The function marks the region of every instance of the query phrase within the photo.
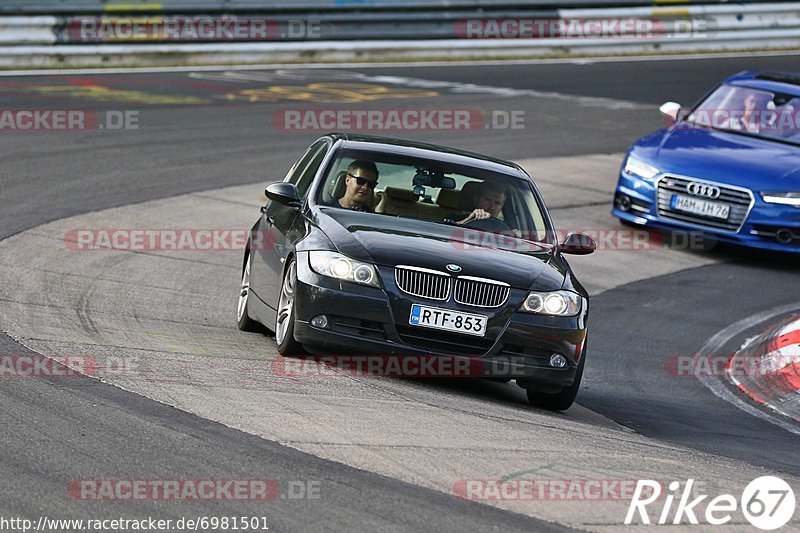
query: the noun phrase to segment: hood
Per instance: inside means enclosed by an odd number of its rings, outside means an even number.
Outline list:
[[[661,130],[640,140],[633,148],[633,153],[658,168],[662,172],[679,174],[731,184],[755,190],[800,190],[800,147],[740,134],[691,126],[680,122],[677,127]]]
[[[312,219],[331,240],[340,252],[355,259],[384,266],[409,265],[446,272],[446,265],[453,263],[461,267],[460,275],[480,277],[506,282],[516,289],[555,290],[561,288],[566,274],[566,267],[561,261],[550,261],[553,257],[552,246],[541,245],[513,237],[426,221],[316,206],[312,211]]]

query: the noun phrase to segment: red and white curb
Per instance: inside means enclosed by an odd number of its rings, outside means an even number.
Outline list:
[[[800,319],[796,319],[782,327],[776,328],[749,341],[729,360],[726,371],[727,378],[745,395],[753,401],[793,420],[800,421]],[[758,370],[739,375],[736,368],[754,368]],[[743,358],[753,359],[755,351],[759,353],[754,362],[749,360],[749,366],[741,363]]]

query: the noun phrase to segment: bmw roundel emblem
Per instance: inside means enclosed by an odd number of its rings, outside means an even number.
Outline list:
[[[455,264],[447,264],[446,267],[448,271],[456,273],[461,271],[462,269],[459,265]]]

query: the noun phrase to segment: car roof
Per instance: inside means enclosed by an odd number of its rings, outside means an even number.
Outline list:
[[[343,147],[349,149],[363,150],[430,159],[455,164],[475,167],[486,170],[508,174],[524,179],[529,179],[528,175],[518,164],[476,153],[433,144],[370,135],[343,133],[331,133],[327,135],[335,141],[340,140],[344,141]]]
[[[756,89],[766,90],[772,92],[777,92],[796,96],[800,96],[800,73],[771,71],[743,71],[727,79],[724,83]]]

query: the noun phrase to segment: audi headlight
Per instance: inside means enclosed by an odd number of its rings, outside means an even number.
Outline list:
[[[370,264],[357,261],[339,253],[326,251],[309,251],[309,260],[311,268],[316,272],[321,275],[338,279],[376,287],[380,287],[377,272],[374,266]]]
[[[574,316],[580,312],[583,298],[579,295],[570,291],[561,290],[563,291],[543,292],[531,292],[523,303],[520,309],[521,311],[544,315],[555,316]]]
[[[652,180],[660,173],[659,169],[647,164],[633,156],[629,155],[626,160],[624,167],[624,172],[631,175],[634,175],[648,181]]]
[[[800,207],[800,192],[761,192],[762,199],[766,202],[770,203],[793,206],[794,207]]]

